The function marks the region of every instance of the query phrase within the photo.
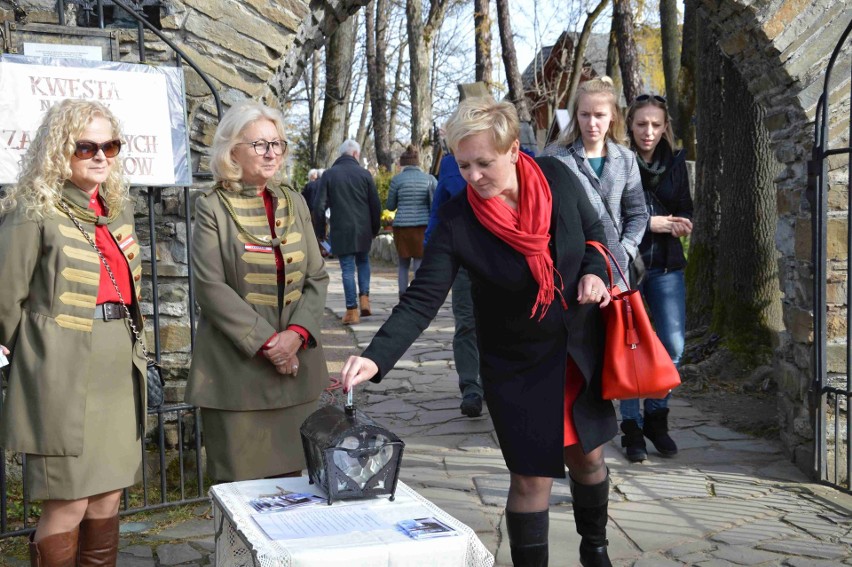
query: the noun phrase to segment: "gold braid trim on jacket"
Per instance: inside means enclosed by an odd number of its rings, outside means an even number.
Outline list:
[[[216,192],[224,207],[235,224],[239,232],[249,243],[257,245],[267,246],[271,245],[275,247],[279,246],[282,240],[280,237],[272,238],[270,236],[258,237],[247,231],[240,221],[230,201],[225,194],[223,189],[217,187]],[[294,223],[294,216],[291,198],[286,189],[282,193],[286,202],[287,212],[287,230]]]

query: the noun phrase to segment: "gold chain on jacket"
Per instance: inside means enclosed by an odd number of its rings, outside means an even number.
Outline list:
[[[249,242],[256,245],[267,246],[271,244],[277,245],[270,236],[265,238],[256,236],[251,233],[242,225],[227,196],[222,188],[217,188],[216,191],[218,196],[229,215],[235,224],[239,233],[243,235]],[[286,204],[287,210],[287,218],[285,232],[292,224],[294,220],[292,212],[292,202],[287,190],[282,190]]]
[[[61,203],[65,204],[70,210],[72,210],[75,216],[89,224],[96,224],[99,217],[90,209],[79,206],[63,196],[61,196]],[[117,219],[121,212],[118,207],[114,207],[115,210],[110,210],[109,214],[106,218],[107,220],[107,224],[111,224]],[[60,203],[56,203],[55,207],[67,215],[67,211],[63,209]]]

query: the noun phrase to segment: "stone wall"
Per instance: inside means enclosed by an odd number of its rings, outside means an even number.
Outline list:
[[[807,199],[807,162],[812,152],[816,106],[822,92],[828,58],[852,18],[852,9],[848,0],[770,0],[701,0],[701,4],[720,34],[720,45],[749,83],[750,91],[766,110],[766,123],[781,171],[776,179],[778,218],[776,239],[785,328],[777,337],[775,368],[779,391],[779,418],[782,441],[792,460],[807,472],[813,472],[814,420],[808,390],[813,379],[813,278],[811,251],[811,209]],[[848,207],[846,182],[848,174],[846,159],[829,159],[830,184],[829,201],[831,209],[828,227],[829,279],[829,371],[845,373],[846,286]],[[850,46],[847,45],[837,65],[830,89],[829,109],[831,147],[848,146],[850,81]]]

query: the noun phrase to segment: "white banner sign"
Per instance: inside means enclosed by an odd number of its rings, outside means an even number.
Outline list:
[[[124,138],[119,159],[131,186],[167,186],[191,184],[182,71],[176,68],[121,63],[4,56],[0,59],[0,184],[14,184],[19,174],[21,158],[26,151],[47,109],[67,98],[95,100],[109,107],[121,122]]]

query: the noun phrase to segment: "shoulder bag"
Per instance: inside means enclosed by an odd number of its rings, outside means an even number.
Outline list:
[[[606,332],[602,378],[602,396],[605,400],[647,398],[664,398],[670,391],[681,383],[680,376],[668,353],[654,331],[638,289],[628,289],[622,292],[613,282],[611,263],[606,261],[609,280],[608,286],[611,296],[611,303],[602,310],[606,325]],[[598,241],[587,241],[586,244],[593,246],[607,259],[612,257],[612,261],[624,279],[624,274],[609,249]]]
[[[147,406],[149,410],[158,410],[164,402],[164,384],[159,364],[151,358],[140,332],[134,322],[132,316],[119,288],[113,273],[103,254],[64,202],[60,200],[58,205],[75,225],[98,255],[115,289],[134,337],[140,344],[144,356],[147,362],[147,375],[146,379],[147,391]]]

